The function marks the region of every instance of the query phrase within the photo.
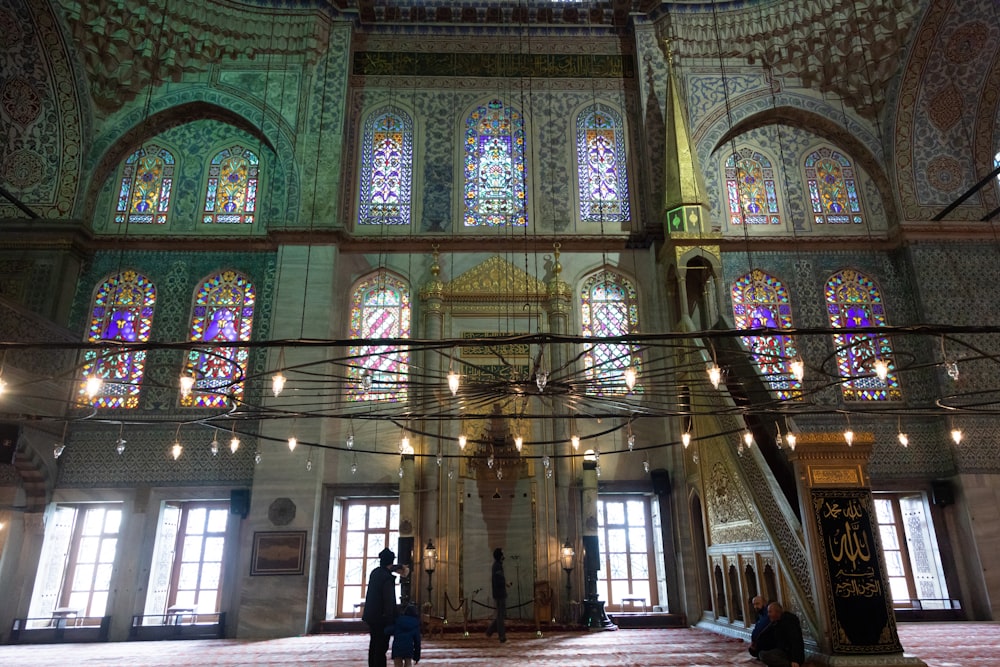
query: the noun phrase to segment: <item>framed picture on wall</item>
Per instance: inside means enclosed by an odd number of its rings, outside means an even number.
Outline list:
[[[250,576],[281,575],[300,575],[304,573],[304,569],[306,538],[307,531],[259,531],[254,534]]]

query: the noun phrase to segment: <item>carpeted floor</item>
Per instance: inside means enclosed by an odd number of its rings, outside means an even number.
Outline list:
[[[743,642],[696,629],[627,630],[598,633],[551,633],[537,639],[533,633],[510,633],[506,644],[477,635],[466,638],[457,633],[426,640],[420,666],[451,665],[492,667],[522,665],[573,667],[720,667],[761,665],[749,658]],[[264,641],[218,640],[60,645],[0,646],[0,665],[7,667],[50,667],[57,664],[78,667],[191,667],[294,666],[319,665],[333,667],[366,665],[367,635],[316,635]],[[930,667],[1000,667],[1000,624],[984,623],[923,624],[902,624],[899,634],[908,654],[923,658]]]

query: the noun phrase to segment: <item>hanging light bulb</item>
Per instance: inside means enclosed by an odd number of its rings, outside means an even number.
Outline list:
[[[464,450],[467,444],[467,436],[461,433],[458,437],[458,443],[460,450]]]
[[[514,444],[518,452],[521,452],[523,447],[523,438],[520,434],[514,437]]]
[[[852,446],[854,438],[854,432],[849,428],[843,432],[844,439],[848,446]]]
[[[96,375],[89,375],[85,382],[85,391],[88,398],[93,399],[99,394],[103,385],[103,381],[102,378]]]
[[[885,360],[878,358],[874,362],[873,366],[876,375],[881,381],[885,381],[887,377],[889,369],[888,364]]]
[[[235,454],[239,448],[241,443],[240,439],[234,434],[230,442],[230,447],[231,453]]]
[[[449,468],[447,474],[447,476],[449,480],[453,480],[455,475],[454,469],[450,467]]]
[[[179,441],[175,441],[171,449],[171,454],[174,460],[178,460],[183,450],[183,448]]]
[[[189,398],[196,381],[194,377],[190,375],[185,374],[180,376],[179,381],[180,394],[182,398]]]
[[[345,443],[348,449],[352,449],[355,443],[355,438],[353,432],[352,432],[347,435]]]
[[[460,385],[461,376],[450,369],[447,378],[448,387],[453,396],[457,395]]]
[[[960,374],[958,365],[956,361],[946,361],[945,364],[946,372],[949,378],[954,381],[958,381]]]
[[[743,440],[747,447],[751,447],[754,439],[752,433],[748,430],[743,433]]]
[[[371,391],[373,384],[373,380],[371,375],[365,370],[362,374],[361,381],[364,392],[367,393]]]
[[[650,471],[650,464],[647,458],[643,462],[643,468],[645,473],[649,473]]]
[[[260,464],[262,460],[262,456],[259,451],[256,451],[254,455],[254,461],[255,465],[259,465]]]
[[[629,433],[627,439],[627,445],[629,451],[633,451],[636,443],[636,437],[634,433]]]
[[[2,376],[2,370],[0,370],[0,395],[1,395],[6,392],[7,384],[3,379]]]
[[[546,479],[551,479],[553,475],[553,471],[551,467],[545,470],[545,475]]]
[[[496,471],[496,475],[498,480],[502,480],[503,476],[503,473],[502,468],[498,467]]]
[[[959,429],[956,428],[951,430],[951,435],[952,439],[956,445],[960,444],[963,438],[963,432]]]
[[[287,379],[279,369],[272,377],[272,392],[274,397],[278,397],[284,389]]]
[[[739,457],[743,457],[744,453],[744,446],[742,441],[738,442],[738,447],[737,452]]]
[[[410,440],[407,435],[403,435],[400,442],[399,450],[401,454],[410,454],[415,453],[411,445]]]
[[[549,455],[545,454],[542,458],[542,463],[544,468],[548,469],[551,465],[551,461]]]
[[[699,456],[697,452],[692,453],[692,462],[697,465],[699,462]]]
[[[805,367],[801,358],[796,357],[790,364],[791,371],[793,376],[797,381],[802,382],[804,378]]]
[[[797,437],[794,433],[788,432],[786,437],[788,445],[790,450],[794,451],[797,443]]]
[[[536,384],[538,388],[539,392],[543,392],[547,384],[549,376],[549,372],[542,370],[536,371]]]
[[[909,441],[907,434],[900,431],[897,435],[898,440],[903,447],[908,447]]]
[[[629,366],[624,369],[623,374],[625,383],[628,390],[631,391],[633,390],[636,384],[637,380],[637,375],[636,371],[633,366]]]
[[[440,450],[437,454],[436,458],[436,462],[438,467],[441,467],[443,463],[443,456]]]
[[[298,442],[296,436],[290,436],[288,439],[288,447],[291,452],[293,452],[297,446]]]
[[[55,444],[53,451],[54,458],[58,459],[63,453],[65,449],[65,444],[61,442]]]
[[[713,361],[713,365],[708,369],[708,375],[713,388],[718,389],[719,385],[721,381],[721,369]]]
[[[313,467],[313,463],[311,459],[311,453],[309,458],[307,458],[306,467],[305,465],[306,469],[307,472],[311,472],[311,471]],[[355,467],[356,469],[356,464]]]
[[[126,443],[127,441],[119,437],[116,443],[116,451],[118,455],[122,455],[126,447]]]
[[[355,460],[351,465],[350,468],[351,474],[353,475],[357,474],[358,466]]]
[[[217,456],[219,451],[220,446],[216,435],[210,443],[210,450],[213,456]]]
[[[398,476],[401,480],[402,479],[404,475],[404,470],[402,465],[400,465],[398,469]]]
[[[580,445],[580,436],[573,434],[570,439],[573,450],[578,450]]]
[[[492,469],[494,465],[494,457],[492,453],[488,456],[487,460],[487,464],[490,469]]]
[[[682,443],[685,449],[688,448],[691,442],[691,436],[690,432],[686,431],[682,435]]]
[[[782,435],[780,431],[777,431],[775,437],[775,443],[777,448],[780,449],[782,448],[783,440]]]

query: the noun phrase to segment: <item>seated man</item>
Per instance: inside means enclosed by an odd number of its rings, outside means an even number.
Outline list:
[[[781,605],[773,601],[767,608],[769,622],[757,637],[758,658],[769,667],[800,667],[804,661],[804,647],[800,623],[798,617],[793,613],[784,611]]]
[[[755,611],[756,617],[755,624],[751,636],[751,643],[748,651],[752,656],[757,657],[759,653],[759,649],[757,645],[757,640],[760,634],[770,621],[768,617],[768,603],[762,596],[758,595],[751,598],[751,603]]]

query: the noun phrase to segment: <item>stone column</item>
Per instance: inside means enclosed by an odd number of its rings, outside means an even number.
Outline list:
[[[600,600],[597,588],[597,579],[601,561],[598,531],[598,510],[597,461],[593,451],[589,451],[584,455],[582,481],[582,539],[584,550],[584,572],[585,584],[584,607],[582,624],[590,630],[618,630],[617,626],[613,624],[607,616],[604,607],[604,601]]]
[[[804,433],[798,435],[798,447],[787,454],[795,470],[806,547],[811,563],[816,618],[819,624],[817,642],[822,655],[815,657],[829,665],[871,665],[875,655],[879,665],[923,665],[920,660],[903,656],[896,627],[867,469],[874,438],[870,432],[854,434],[853,446],[846,446],[842,433]]]
[[[414,534],[414,526],[417,513],[415,487],[415,458],[413,452],[402,452],[400,464],[401,475],[399,489],[400,512],[399,517],[399,535],[397,549],[397,562],[409,566],[409,574],[400,577],[400,604],[405,605],[411,601],[412,593],[412,581],[414,566],[413,556],[415,539]]]

